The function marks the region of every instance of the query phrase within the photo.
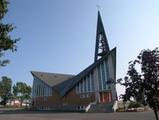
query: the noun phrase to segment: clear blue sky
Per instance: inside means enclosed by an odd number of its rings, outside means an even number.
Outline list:
[[[95,41],[97,18],[97,5],[100,5],[100,9],[110,48],[117,46],[117,78],[123,77],[126,73],[129,61],[135,58],[142,49],[147,48],[153,49],[159,46],[159,1],[157,0],[109,0],[10,0],[9,11],[5,19],[6,22],[13,23],[17,27],[11,35],[14,37],[20,37],[21,39],[18,44],[18,51],[14,53],[9,52],[4,56],[12,61],[10,64],[0,70],[0,77],[5,75],[12,78],[14,83],[18,81],[26,82],[31,85],[33,80],[30,70],[39,71],[61,73],[76,74],[78,73],[92,63],[94,58]],[[123,88],[117,85],[118,94],[123,93]]]

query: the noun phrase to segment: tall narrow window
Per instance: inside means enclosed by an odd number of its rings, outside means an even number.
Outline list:
[[[100,69],[101,81],[101,90],[103,90],[103,75],[102,64],[100,64]]]
[[[109,81],[110,77],[110,72],[109,67],[108,63],[109,65],[108,60],[105,62],[106,68],[107,73],[106,71],[107,75],[107,79],[106,84],[108,90],[110,87]]]
[[[82,79],[82,86],[83,90],[82,90],[84,94],[85,90],[84,87],[85,87],[84,83],[84,79]]]
[[[92,92],[92,80],[91,73],[89,74],[90,84],[90,92]]]
[[[105,83],[106,75],[105,77],[105,72],[104,63],[101,64],[102,72],[102,83],[103,87],[102,85],[103,89],[106,89]]]
[[[84,78],[84,92],[87,92],[86,85],[86,78]]]
[[[46,85],[46,96],[48,96],[48,85]]]
[[[79,83],[79,93],[81,93],[81,85],[79,81],[78,85]]]
[[[32,97],[35,97],[35,77],[33,83],[33,84]]]
[[[104,89],[108,89],[107,82],[108,78],[107,77],[107,72],[106,65],[106,61],[104,61],[104,65],[105,75],[105,80],[103,86],[104,84]]]
[[[42,82],[40,81],[39,80],[40,84],[40,96],[42,96]]]
[[[52,90],[51,86],[50,88],[49,86],[50,89],[49,96],[51,96]]]
[[[34,88],[35,86],[34,91],[34,95],[37,96],[37,82],[35,77],[35,81]]]
[[[83,93],[83,89],[82,80],[80,83],[81,89],[81,93]]]
[[[94,81],[95,83],[94,78],[93,74],[94,76],[93,72],[91,72],[91,76],[92,84],[92,90],[93,92],[95,90]]]
[[[101,80],[102,82],[101,77],[101,70],[99,65],[98,70],[98,78],[99,86],[99,90],[102,90],[102,83]]]
[[[90,76],[88,74],[88,92],[90,92]]]

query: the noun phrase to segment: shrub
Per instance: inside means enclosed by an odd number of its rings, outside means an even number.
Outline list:
[[[134,101],[130,101],[130,105],[129,103],[128,108],[136,108],[141,107],[141,104],[137,102]]]

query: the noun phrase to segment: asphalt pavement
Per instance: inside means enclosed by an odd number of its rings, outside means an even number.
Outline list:
[[[144,112],[127,112],[109,113],[78,113],[72,112],[64,113],[43,111],[23,111],[17,110],[19,111],[1,111],[0,114],[0,120],[155,120],[154,113],[152,111]]]

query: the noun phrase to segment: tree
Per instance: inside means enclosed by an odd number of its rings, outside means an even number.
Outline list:
[[[31,97],[31,87],[25,83],[23,82],[17,82],[16,85],[13,86],[13,93],[15,97],[19,98],[21,102],[21,106],[22,106],[22,102],[25,100],[29,100]]]
[[[7,101],[10,99],[11,95],[11,94],[12,80],[9,78],[5,76],[3,76],[2,79],[2,81],[0,81],[0,96],[2,99],[1,104],[6,105]]]
[[[4,16],[5,16],[8,11],[7,7],[8,7],[9,2],[6,0],[0,0],[0,66],[5,66],[8,62],[9,64],[9,60],[4,60],[3,61],[2,56],[4,56],[4,52],[9,50],[16,51],[17,49],[16,42],[20,39],[12,39],[10,35],[8,34],[13,31],[14,28],[12,24],[5,24],[3,21]]]
[[[156,49],[152,50],[145,50],[141,51],[136,60],[129,62],[129,66],[127,74],[124,78],[119,80],[120,84],[125,86],[125,94],[121,96],[125,101],[130,99],[133,98],[137,101],[141,102],[144,105],[148,104],[154,111],[156,119],[157,120],[158,120],[158,117],[157,112],[159,109],[159,51],[157,47]],[[138,67],[140,68],[140,72],[137,71],[136,67]],[[138,65],[140,66],[137,66]]]

